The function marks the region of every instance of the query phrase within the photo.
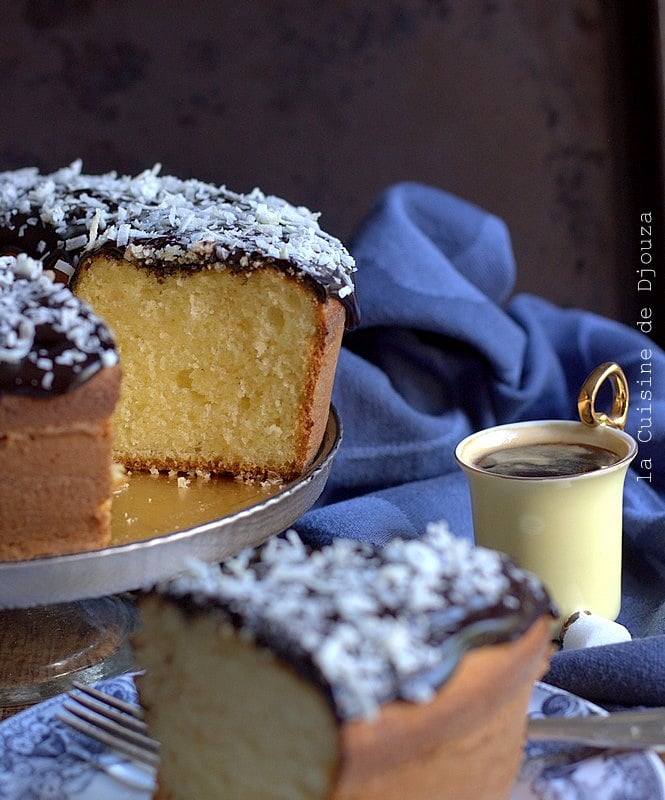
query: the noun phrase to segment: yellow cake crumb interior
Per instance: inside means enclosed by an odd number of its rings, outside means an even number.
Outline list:
[[[292,462],[299,445],[293,423],[308,397],[307,367],[313,346],[312,331],[316,329],[316,298],[305,284],[276,270],[266,268],[237,272],[230,269],[180,270],[164,277],[155,270],[103,255],[91,260],[76,282],[75,291],[103,317],[117,338],[123,372],[121,398],[114,419],[116,458],[138,467],[137,459],[166,470],[178,465],[241,473],[251,464],[267,464],[279,470]]]
[[[158,651],[148,647],[142,650],[142,664],[152,676],[144,697],[151,734],[166,743],[161,755],[160,774],[164,786],[170,787],[169,800],[322,800],[328,796],[337,762],[337,729],[330,707],[320,692],[273,656],[228,628],[220,632],[217,615],[197,615],[190,618],[175,607],[154,602],[143,610],[158,624],[164,651],[173,655],[166,664],[162,657],[162,645]]]

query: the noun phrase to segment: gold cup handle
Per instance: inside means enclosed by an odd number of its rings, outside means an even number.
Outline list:
[[[585,380],[578,397],[578,412],[582,422],[590,426],[604,425],[623,430],[627,419],[629,403],[629,393],[627,379],[619,365],[613,362],[606,362],[594,369]],[[609,414],[597,411],[595,405],[599,389],[608,378],[611,382],[613,393],[612,407]]]

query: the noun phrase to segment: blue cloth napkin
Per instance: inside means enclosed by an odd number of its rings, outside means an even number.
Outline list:
[[[665,705],[665,353],[638,330],[585,311],[560,308],[536,296],[513,293],[516,267],[508,230],[500,219],[443,191],[422,184],[402,183],[386,189],[361,223],[350,245],[358,264],[357,293],[362,315],[360,326],[345,335],[332,399],[342,417],[344,438],[321,501],[294,526],[306,541],[319,545],[338,535],[381,543],[396,535],[418,537],[430,520],[446,519],[457,536],[472,537],[471,507],[466,481],[454,459],[455,444],[476,429],[526,419],[577,419],[577,394],[588,372],[604,361],[618,361],[628,377],[632,397],[626,430],[642,443],[625,484],[623,605],[619,620],[632,632],[634,642],[555,654],[547,681],[606,706]]]

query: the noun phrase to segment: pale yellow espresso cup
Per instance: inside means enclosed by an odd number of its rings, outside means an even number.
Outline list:
[[[616,364],[606,363],[594,370],[585,382],[578,400],[581,421],[533,421],[498,426],[472,434],[457,445],[455,456],[466,476],[470,490],[475,540],[478,545],[505,552],[522,567],[535,573],[548,589],[559,611],[560,620],[565,621],[576,611],[587,611],[612,620],[618,616],[621,603],[623,490],[628,467],[638,451],[636,441],[622,430],[627,413],[628,395],[626,378]],[[507,475],[493,470],[506,468],[495,464],[502,458],[493,454],[504,449],[543,444],[561,445],[564,451],[597,448],[610,452],[608,465],[570,474],[545,475],[550,465],[539,476]],[[611,414],[597,413],[595,403],[599,387],[609,377],[615,390]]]

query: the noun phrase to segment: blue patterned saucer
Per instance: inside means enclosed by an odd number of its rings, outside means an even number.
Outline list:
[[[124,765],[122,758],[59,721],[56,716],[64,698],[60,695],[30,708],[0,723],[0,799],[5,800],[151,800],[151,791],[124,779]],[[531,742],[526,745],[524,764],[510,800],[597,800],[621,798],[625,800],[665,800],[665,765],[654,753],[599,750],[582,747]],[[535,716],[604,714],[603,710],[573,695],[542,683],[534,686],[528,713]],[[132,676],[127,675],[100,682],[99,688],[129,702],[136,702],[137,696]],[[111,776],[114,771],[120,778]]]

